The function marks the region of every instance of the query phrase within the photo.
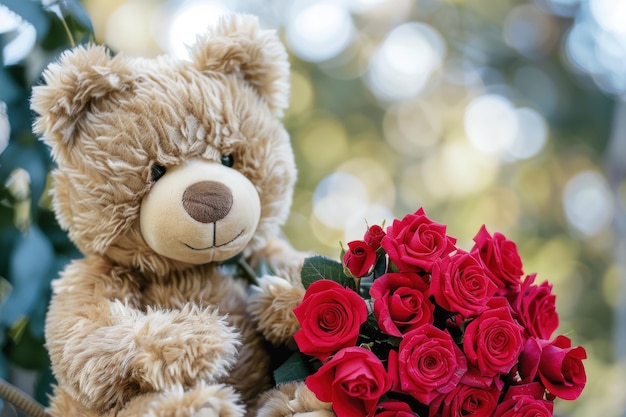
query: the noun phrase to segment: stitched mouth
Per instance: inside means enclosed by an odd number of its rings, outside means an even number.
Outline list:
[[[184,242],[182,242],[186,247],[190,249],[195,251],[199,251],[211,249],[218,248],[226,246],[230,244],[236,240],[244,233],[245,229],[242,229],[237,235],[230,240],[222,244],[217,245],[215,244],[206,247],[200,248],[193,247],[188,244]],[[214,235],[213,243],[214,241],[214,244],[216,240]]]

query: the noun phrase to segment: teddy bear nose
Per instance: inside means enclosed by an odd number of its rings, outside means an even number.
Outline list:
[[[233,203],[233,197],[229,188],[221,183],[214,181],[202,181],[189,186],[183,193],[182,201],[185,211],[194,219],[202,223],[213,223],[225,217],[229,212]]]

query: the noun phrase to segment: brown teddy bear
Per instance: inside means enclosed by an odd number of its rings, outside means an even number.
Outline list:
[[[288,135],[280,120],[288,101],[289,66],[285,49],[273,32],[262,30],[252,16],[234,15],[224,19],[191,49],[189,62],[164,56],[152,59],[111,56],[103,46],[80,46],[65,53],[44,71],[44,84],[33,89],[32,108],[38,115],[33,128],[50,147],[58,167],[53,173],[54,209],[58,220],[85,257],[70,263],[55,282],[46,325],[46,341],[57,383],[49,411],[53,416],[207,416],[288,415],[328,413],[329,405],[318,402],[301,384],[291,384],[262,395],[272,384],[264,338],[274,344],[287,344],[299,326],[291,311],[300,301],[304,291],[298,277],[303,257],[278,238],[279,228],[289,213],[296,172]],[[253,263],[264,258],[276,275],[263,277],[251,296],[245,281],[224,273],[223,263],[238,256]]]

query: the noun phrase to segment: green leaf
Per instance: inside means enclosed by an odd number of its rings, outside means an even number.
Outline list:
[[[375,279],[383,275],[387,272],[387,258],[384,252],[379,254],[373,272],[373,278]]]
[[[41,301],[42,296],[49,287],[51,278],[52,267],[54,266],[54,251],[52,245],[48,239],[37,226],[33,226],[17,240],[16,245],[10,255],[9,273],[8,277],[13,287],[13,291],[8,298],[0,307],[0,320],[5,326],[10,327],[21,317],[30,315],[35,305]]]
[[[370,326],[370,328],[376,331],[378,331],[378,320],[374,314],[373,313],[368,315],[367,319],[365,324],[369,326]]]
[[[274,372],[275,383],[278,384],[289,382],[304,380],[309,374],[304,358],[299,352],[295,352],[279,367]]]
[[[37,370],[49,366],[50,362],[48,353],[44,345],[44,339],[35,338],[28,326],[20,337],[18,342],[10,344],[9,355],[9,362],[15,363],[18,366],[26,369]]]
[[[327,257],[318,255],[305,259],[301,273],[302,282],[305,288],[307,288],[314,282],[321,279],[327,279],[337,282],[342,285],[354,288],[354,282],[344,274],[342,264]]]
[[[43,406],[46,407],[49,405],[49,398],[52,391],[52,387],[56,384],[56,380],[53,374],[50,366],[45,366],[39,375],[36,382],[34,395],[36,400]]]
[[[0,354],[0,378],[1,378],[6,380],[7,378],[8,371],[6,362],[5,357],[4,355]],[[5,338],[5,336],[4,331],[0,331],[0,351],[4,350]],[[2,409],[0,403],[0,410]]]
[[[0,276],[0,306],[7,299],[9,295],[12,291],[12,287],[9,281],[8,281],[4,278]]]
[[[75,20],[79,24],[91,34],[95,33],[94,32],[93,26],[90,18],[86,11],[82,5],[78,0],[67,0],[62,2],[69,13]]]
[[[2,87],[0,90],[0,100],[5,102],[9,104],[14,102],[19,99],[20,95],[22,92],[20,88],[16,84],[12,78],[6,70],[2,67],[0,67],[0,84]],[[0,55],[0,60],[2,59]]]

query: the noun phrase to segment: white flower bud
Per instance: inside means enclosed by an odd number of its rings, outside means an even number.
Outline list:
[[[12,195],[18,200],[26,200],[30,195],[30,177],[29,172],[22,168],[18,168],[13,170],[8,179],[6,183],[6,186]]]

